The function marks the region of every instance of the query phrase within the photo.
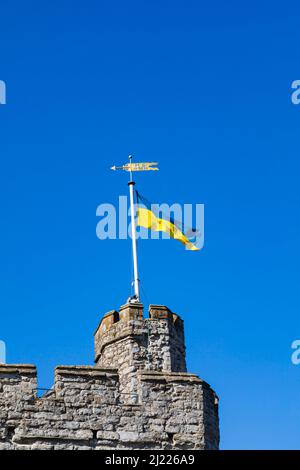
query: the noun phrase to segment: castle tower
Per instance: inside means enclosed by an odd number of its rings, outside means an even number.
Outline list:
[[[0,449],[64,449],[68,450],[139,449],[219,449],[218,398],[209,385],[197,376],[186,372],[183,320],[163,305],[150,305],[148,318],[144,317],[142,304],[130,303],[103,316],[95,333],[95,366],[60,366],[55,369],[55,385],[41,397],[37,397],[36,382],[36,368],[31,365],[0,365]]]
[[[121,307],[119,312],[113,311],[107,313],[102,319],[95,333],[95,348],[96,354],[95,361],[98,367],[113,367],[118,369],[120,377],[120,392],[123,396],[124,402],[137,402],[138,387],[137,371],[174,372],[186,372],[185,348],[184,339],[183,322],[178,315],[171,312],[167,307],[159,305],[149,305],[149,318],[143,319],[143,305],[139,303],[130,303]]]
[[[186,362],[184,328],[183,320],[164,305],[150,305],[148,318],[143,317],[143,305],[139,303],[128,303],[120,308],[119,312],[115,311],[108,312],[102,319],[95,333],[95,359],[96,367],[112,367],[118,370],[120,387],[120,401],[125,404],[142,404],[151,397],[150,403],[154,404],[155,399],[163,401],[165,407],[164,412],[173,424],[166,427],[169,436],[180,434],[182,438],[174,445],[199,448],[216,449],[219,444],[218,400],[216,395],[209,385],[194,375],[186,373]],[[185,430],[181,434],[180,429]]]

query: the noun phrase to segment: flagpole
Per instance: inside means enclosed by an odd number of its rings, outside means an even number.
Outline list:
[[[132,237],[132,249],[133,257],[134,279],[134,297],[135,301],[140,301],[139,285],[138,266],[137,249],[136,226],[135,218],[134,197],[134,187],[135,183],[133,179],[132,171],[130,171],[130,180],[128,184],[129,188],[130,198],[131,225]],[[132,161],[132,157],[130,154],[129,158],[130,164]]]
[[[117,166],[115,165],[110,168],[114,171],[118,170],[122,170],[126,171],[130,173],[130,179],[128,185],[129,186],[130,202],[131,226],[132,246],[134,276],[133,284],[134,288],[134,295],[129,298],[129,302],[140,302],[140,284],[138,272],[137,244],[136,227],[135,213],[134,200],[134,187],[135,183],[133,180],[133,171],[157,171],[159,168],[155,166],[159,164],[156,162],[152,162],[132,163],[132,157],[133,156],[129,155],[129,163],[121,166]]]

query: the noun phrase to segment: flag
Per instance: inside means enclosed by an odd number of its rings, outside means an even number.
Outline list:
[[[156,231],[168,233],[170,237],[181,242],[188,250],[195,251],[199,251],[199,249],[184,233],[179,227],[178,225],[182,225],[173,219],[169,218],[169,219],[156,215],[152,209],[151,204],[143,197],[136,191],[138,205],[137,214],[137,226]],[[142,201],[143,207],[141,204]]]

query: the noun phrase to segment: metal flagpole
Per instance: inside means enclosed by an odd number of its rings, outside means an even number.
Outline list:
[[[134,288],[134,301],[140,301],[139,286],[138,265],[137,250],[136,227],[135,217],[134,202],[134,187],[135,183],[133,179],[132,171],[130,169],[130,180],[128,184],[129,185],[130,201],[131,224],[132,238],[133,265],[134,271],[134,282],[133,280]],[[132,162],[132,157],[130,154],[129,159],[131,165]]]
[[[128,184],[129,187],[130,199],[131,229],[132,233],[132,250],[133,256],[134,278],[133,284],[134,286],[134,296],[128,301],[135,302],[140,302],[140,283],[138,273],[137,243],[136,231],[136,227],[134,201],[134,188],[135,184],[132,173],[136,171],[156,171],[159,169],[154,165],[157,165],[157,162],[132,163],[132,157],[133,156],[129,155],[129,163],[119,167],[115,166],[111,167],[112,170],[122,170],[130,172],[130,180]]]

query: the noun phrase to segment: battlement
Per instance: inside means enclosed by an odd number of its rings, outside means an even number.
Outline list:
[[[99,365],[115,364],[118,369],[123,361],[129,360],[131,367],[135,363],[138,369],[143,368],[163,371],[186,372],[184,332],[183,322],[180,317],[165,306],[159,305],[150,305],[149,310],[149,318],[143,318],[143,304],[127,304],[121,307],[119,311],[110,311],[103,317],[94,335],[95,339],[95,362]],[[130,351],[134,350],[134,356],[130,357]],[[121,352],[126,352],[126,359],[122,353]]]
[[[0,364],[0,401],[5,400],[9,401],[23,399],[21,400],[29,401],[36,397],[37,379],[37,372],[35,366],[26,364],[20,365],[14,365],[16,364],[8,365]]]
[[[99,324],[94,334],[96,336],[100,337],[105,336],[105,334],[119,322],[127,323],[131,321],[144,321],[143,312],[144,308],[142,304],[138,303],[130,303],[124,305],[120,307],[119,311],[114,310],[110,311],[104,315]],[[171,311],[168,307],[161,305],[149,305],[149,320],[161,320],[163,319],[172,321],[176,329],[183,328],[183,323],[179,316]]]
[[[68,400],[68,397],[80,394],[77,398],[86,400],[88,394],[78,391],[83,390],[87,391],[89,387],[82,387],[78,384],[84,384],[92,383],[92,397],[95,402],[102,403],[104,399],[113,403],[119,402],[118,384],[119,380],[118,370],[112,369],[102,369],[91,366],[58,366],[55,370],[55,379],[53,387],[47,392],[46,397],[53,397],[60,399]],[[8,365],[0,364],[0,404],[5,401],[8,403],[13,400],[17,400],[30,402],[37,398],[37,368],[33,365]]]
[[[34,365],[0,365],[0,449],[160,449],[217,449],[219,444],[218,413],[218,398],[208,384],[195,375],[186,372],[183,321],[166,307],[151,305],[149,309],[149,318],[144,318],[142,304],[127,304],[118,311],[111,311],[103,317],[95,333],[96,366],[56,366],[54,386],[39,398],[37,392],[37,371]]]

